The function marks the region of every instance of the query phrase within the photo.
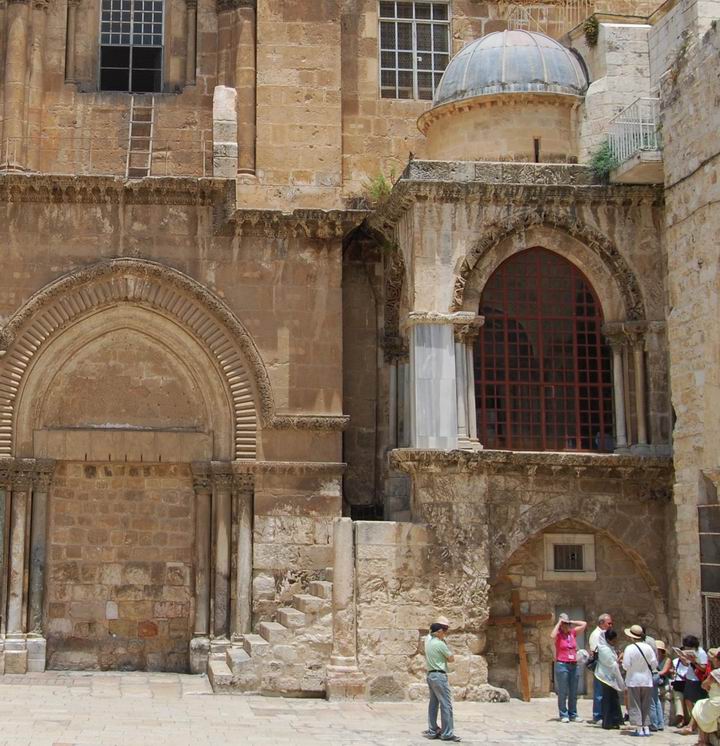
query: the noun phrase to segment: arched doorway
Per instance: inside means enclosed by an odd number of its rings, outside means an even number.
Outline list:
[[[601,307],[593,288],[577,267],[556,253],[540,248],[532,248],[510,256],[490,277],[482,293],[479,312],[486,320],[475,347],[477,420],[479,439],[486,447],[517,450],[555,450],[609,451],[613,449],[611,357],[601,333],[603,319]]]

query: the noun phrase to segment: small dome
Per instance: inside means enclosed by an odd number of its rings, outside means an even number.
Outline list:
[[[580,96],[584,94],[587,84],[586,75],[579,61],[572,52],[553,39],[543,34],[521,30],[512,30],[490,33],[468,44],[450,61],[436,91],[433,103],[434,108],[444,104],[488,94],[515,92],[548,92]]]

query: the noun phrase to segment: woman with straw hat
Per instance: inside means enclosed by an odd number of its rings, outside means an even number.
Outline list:
[[[642,627],[636,624],[624,630],[626,636],[632,641],[625,649],[623,654],[622,665],[627,674],[625,680],[628,693],[628,706],[630,723],[635,726],[635,731],[631,732],[630,736],[650,736],[650,709],[653,692],[653,677],[657,667],[657,659],[654,650],[645,640],[645,635]]]
[[[710,696],[706,699],[698,700],[693,707],[692,718],[697,723],[699,730],[698,744],[711,744],[710,735],[716,734],[720,725],[720,669],[714,669],[701,684],[703,689]]]

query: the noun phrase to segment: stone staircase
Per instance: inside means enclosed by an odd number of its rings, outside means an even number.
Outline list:
[[[264,621],[257,624],[257,634],[246,634],[241,642],[222,640],[212,640],[208,665],[208,676],[215,693],[247,693],[305,697],[324,696],[326,685],[326,667],[332,651],[332,582],[320,580],[309,583],[308,593],[294,594],[291,605],[277,609],[276,621]]]

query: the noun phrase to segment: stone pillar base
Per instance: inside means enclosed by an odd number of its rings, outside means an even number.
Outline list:
[[[326,698],[328,701],[351,700],[365,700],[367,697],[367,683],[365,677],[356,666],[327,665],[326,693]]]
[[[28,672],[28,654],[25,637],[23,636],[14,637],[10,636],[6,637],[4,646],[5,650],[4,655],[4,674],[24,674]]]
[[[29,636],[26,641],[27,659],[27,672],[44,672],[46,669],[46,658],[47,642],[45,638],[39,636],[33,637]]]
[[[195,637],[190,641],[189,650],[189,664],[190,672],[194,674],[201,674],[207,672],[208,661],[210,652],[210,640],[206,637]]]

